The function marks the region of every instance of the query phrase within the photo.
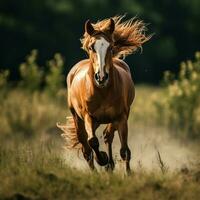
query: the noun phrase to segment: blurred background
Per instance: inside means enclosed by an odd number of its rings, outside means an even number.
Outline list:
[[[136,16],[148,24],[149,33],[155,33],[152,39],[144,45],[142,53],[138,52],[135,55],[127,57],[126,61],[128,62],[134,75],[134,81],[137,83],[145,82],[155,84],[159,83],[165,70],[170,70],[177,73],[181,61],[193,58],[195,51],[199,50],[200,38],[200,11],[199,13],[200,4],[200,0],[178,0],[174,1],[164,0],[161,1],[153,0],[62,0],[0,0],[0,69],[10,69],[10,80],[17,80],[20,78],[18,69],[25,57],[33,49],[37,49],[39,53],[38,62],[40,66],[44,66],[47,60],[52,57],[58,51],[64,58],[65,63],[64,74],[66,74],[73,65],[80,60],[86,57],[86,53],[81,49],[79,40],[84,32],[84,24],[87,19],[91,19],[91,21],[96,21],[103,18],[126,13],[127,19]]]
[[[24,199],[34,200],[43,199],[95,199],[99,194],[98,199],[150,199],[199,199],[200,189],[200,80],[200,0],[106,0],[0,0],[0,178],[1,182],[0,191],[0,198],[9,200]],[[72,66],[80,60],[87,57],[86,53],[81,49],[80,39],[84,32],[85,21],[89,19],[93,22],[116,15],[120,15],[127,14],[126,19],[136,16],[148,24],[148,34],[155,33],[151,40],[144,44],[143,51],[127,57],[126,61],[131,69],[136,87],[136,97],[130,111],[129,121],[129,146],[133,155],[131,166],[134,172],[131,179],[122,179],[119,175],[123,170],[119,153],[120,145],[117,133],[113,146],[113,153],[116,167],[120,171],[110,175],[101,173],[89,174],[86,169],[87,165],[80,153],[70,151],[62,148],[71,142],[61,137],[62,131],[56,127],[56,123],[66,124],[66,116],[70,115],[66,100],[66,88],[65,77]],[[96,132],[102,148],[106,150],[103,139],[103,125]],[[102,168],[98,171],[103,172]]]

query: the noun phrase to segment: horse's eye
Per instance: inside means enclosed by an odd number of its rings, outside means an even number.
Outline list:
[[[94,44],[93,44],[91,45],[90,45],[89,49],[94,52],[96,52],[94,46]]]

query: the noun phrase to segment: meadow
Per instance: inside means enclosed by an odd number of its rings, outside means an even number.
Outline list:
[[[47,62],[46,69],[42,70],[37,63],[37,51],[32,51],[20,68],[21,81],[15,85],[8,80],[9,72],[5,71],[0,74],[0,85],[1,89],[0,98],[0,119],[1,123],[0,134],[0,199],[14,200],[29,199],[103,199],[199,199],[200,189],[200,178],[199,135],[200,121],[199,117],[200,107],[199,103],[200,75],[200,54],[197,52],[194,60],[181,63],[179,75],[175,76],[170,72],[166,72],[162,86],[136,85],[136,98],[132,108],[129,120],[129,143],[133,154],[131,164],[133,172],[130,176],[124,176],[123,162],[119,158],[119,140],[116,132],[114,143],[114,156],[116,164],[116,170],[112,173],[108,173],[100,166],[96,172],[91,173],[81,155],[76,150],[65,150],[65,142],[61,135],[61,131],[56,126],[57,122],[65,123],[65,118],[69,113],[66,102],[66,90],[62,83],[64,79],[62,72],[64,65],[62,58],[58,53],[52,60]],[[101,148],[104,148],[102,137],[102,126],[97,133],[101,143]]]

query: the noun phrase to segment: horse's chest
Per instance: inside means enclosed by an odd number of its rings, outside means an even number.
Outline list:
[[[120,108],[121,107],[117,106],[116,102],[104,103],[99,102],[94,104],[91,102],[89,102],[87,107],[88,111],[93,118],[102,123],[108,123],[114,120],[119,116],[120,112]]]
[[[101,105],[103,106],[101,106],[94,111],[94,114],[97,116],[112,116],[116,114],[116,108],[115,107],[111,105],[107,106]]]

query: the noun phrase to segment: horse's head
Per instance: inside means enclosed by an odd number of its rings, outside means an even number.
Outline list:
[[[110,19],[105,28],[101,31],[97,31],[90,22],[89,19],[85,24],[85,32],[90,35],[90,39],[88,43],[88,52],[94,71],[94,78],[95,82],[98,87],[105,87],[107,84],[109,80],[109,75],[110,69],[112,65],[112,55],[113,39],[112,35],[114,31],[115,27],[114,19]]]

